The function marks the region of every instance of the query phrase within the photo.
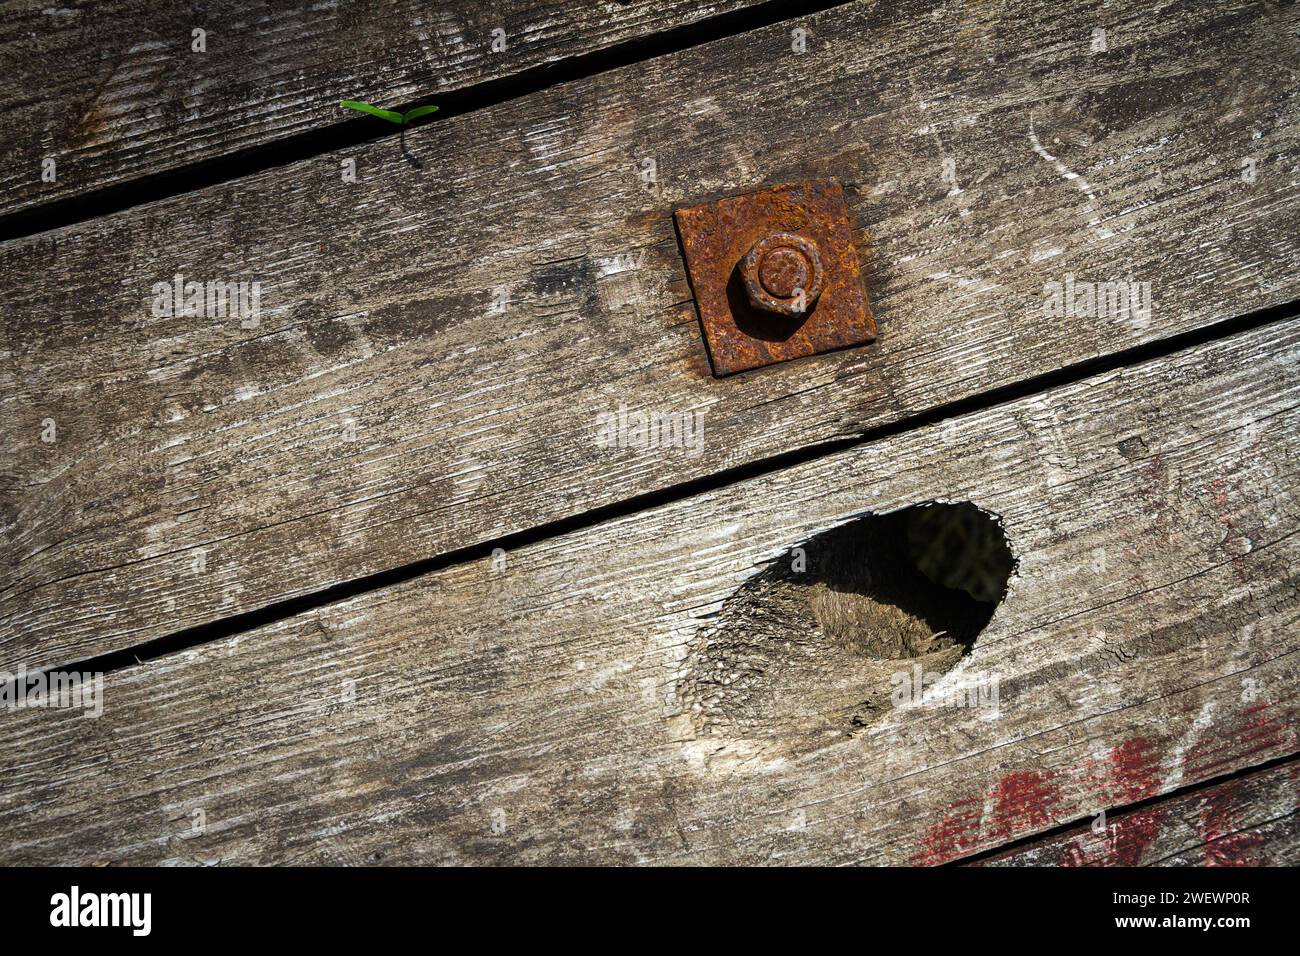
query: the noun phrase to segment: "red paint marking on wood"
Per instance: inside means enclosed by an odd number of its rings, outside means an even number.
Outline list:
[[[1215,506],[1219,513],[1219,520],[1227,527],[1231,528],[1233,524],[1233,517],[1227,512],[1228,502],[1225,479],[1221,478],[1212,479],[1210,486]]]
[[[1287,749],[1293,734],[1289,733],[1290,715],[1268,715],[1273,703],[1259,703],[1245,709],[1236,727],[1226,732],[1220,742],[1213,746],[1207,746],[1191,749],[1184,757],[1185,774],[1202,778],[1224,765],[1261,753]]]
[[[1111,749],[1100,759],[1088,758],[1082,769],[1084,781],[1082,787],[1095,801],[1097,808],[1118,807],[1144,799],[1159,792],[1162,784],[1161,752],[1149,738],[1138,736],[1126,740]]]
[[[1139,736],[1125,740],[1110,752],[1111,789],[1117,798],[1117,802],[1132,803],[1154,795],[1160,791],[1162,782],[1160,753],[1149,739]]]
[[[1126,815],[1116,822],[1112,848],[1112,856],[1106,865],[1127,866],[1137,865],[1158,836],[1166,808],[1159,806]]]
[[[1165,482],[1167,471],[1164,464],[1162,453],[1157,452],[1146,466],[1141,469],[1142,482],[1139,488],[1139,493],[1154,505],[1144,510],[1149,514],[1159,515],[1170,507],[1161,493],[1161,487]]]
[[[1167,497],[1168,476],[1162,453],[1157,452],[1141,471],[1141,478],[1138,490],[1139,504],[1142,513],[1152,518],[1150,528],[1145,530],[1145,534],[1153,536],[1158,543],[1167,544],[1171,536],[1171,518],[1172,510]],[[1147,546],[1139,546],[1137,550],[1141,553],[1145,553]]]
[[[1235,832],[1241,825],[1242,798],[1240,781],[1229,781],[1207,795],[1201,812],[1199,827],[1202,838],[1206,841],[1203,851],[1204,866],[1247,866],[1259,864],[1255,852],[1264,842],[1261,834]]]
[[[1061,860],[1061,866],[1137,866],[1159,834],[1166,807],[1160,806],[1129,813],[1119,817],[1107,826],[1104,834],[1091,833],[1077,837],[1065,850]]]
[[[1052,821],[1054,810],[1060,802],[1060,789],[1051,779],[1052,775],[1036,771],[1021,771],[1008,774],[1001,779],[991,795],[994,803],[989,832],[992,838],[1004,839],[1020,832],[1043,826]]]
[[[1158,835],[1165,810],[1162,806],[1117,816],[1100,834],[1091,830],[1076,837],[1063,849],[1060,864],[1064,866],[1136,866]],[[1159,794],[1162,785],[1161,752],[1147,737],[1137,736],[1128,739],[1111,749],[1100,766],[1090,765],[1094,777],[1101,776],[1093,790],[1108,804],[1122,806]]]
[[[1226,480],[1220,477],[1211,480],[1210,487],[1218,521],[1225,527],[1225,536],[1220,546],[1229,556],[1235,572],[1242,582],[1248,580],[1245,558],[1240,545],[1235,548],[1230,546],[1230,542],[1245,541],[1247,552],[1251,546],[1249,539],[1238,529],[1236,516],[1230,511]]]
[[[948,805],[949,814],[937,823],[931,825],[922,841],[922,849],[912,857],[911,863],[919,865],[938,865],[958,858],[978,844],[980,827],[983,815],[983,799],[968,798]]]
[[[1204,866],[1225,866],[1240,867],[1261,865],[1256,852],[1265,842],[1262,835],[1254,833],[1239,833],[1223,837],[1205,846],[1204,857]]]
[[[912,857],[913,864],[932,865],[948,862],[978,848],[982,842],[1000,841],[1050,825],[1063,800],[1055,772],[1021,771],[1005,774],[986,796],[993,806],[988,821],[984,820],[984,799],[969,798],[947,805],[944,818],[929,827],[918,852]],[[1132,737],[1111,749],[1103,761],[1089,761],[1079,769],[1091,784],[1090,789],[1105,802],[1132,803],[1160,792],[1162,780],[1160,750],[1146,737]],[[1063,865],[1094,865],[1086,861],[1100,856],[1099,865],[1131,865],[1140,858],[1158,834],[1162,807],[1124,816],[1091,842],[1085,834],[1063,852],[1073,857]]]

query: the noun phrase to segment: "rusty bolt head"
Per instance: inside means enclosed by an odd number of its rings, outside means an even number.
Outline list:
[[[739,267],[751,305],[757,309],[793,317],[803,315],[810,311],[825,287],[825,274],[815,242],[794,233],[772,233],[756,243],[742,260]]]
[[[873,341],[877,337],[855,246],[855,221],[840,183],[832,177],[765,187],[675,210],[674,214],[713,374],[718,377]],[[767,268],[750,270],[761,293],[767,280],[778,292],[791,290],[806,268],[809,276],[804,297],[808,314],[794,318],[758,309],[750,303],[740,263],[755,241],[773,233],[792,233],[815,244],[817,260],[824,269],[824,279],[817,280],[816,269],[796,239],[785,246],[792,254],[776,256]],[[808,292],[820,292],[813,307]]]

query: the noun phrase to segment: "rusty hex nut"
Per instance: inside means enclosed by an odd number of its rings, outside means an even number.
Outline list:
[[[743,194],[721,197],[673,211],[712,374],[717,378],[874,341],[877,334],[855,245],[856,225],[841,183],[832,177],[762,187]],[[765,282],[778,292],[793,291],[807,269],[804,298],[805,316],[764,311],[771,301]],[[775,233],[792,233],[814,243],[816,261],[797,239],[772,238],[757,249],[747,275],[740,264],[756,241]],[[790,250],[767,261],[763,246]],[[817,264],[824,268],[824,279],[818,276]],[[750,277],[750,292],[743,286]]]
[[[793,317],[804,315],[810,311],[825,287],[825,274],[815,242],[795,234],[781,232],[770,234],[757,242],[741,261],[739,266],[749,300],[753,308]]]

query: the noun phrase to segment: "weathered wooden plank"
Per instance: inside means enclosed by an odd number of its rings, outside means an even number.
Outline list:
[[[1192,793],[1174,795],[1138,809],[1110,814],[1091,823],[981,861],[981,865],[998,866],[1274,866],[1297,865],[1300,855],[1300,763],[1292,762],[1256,771]]]
[[[127,1],[54,4],[30,1],[7,4],[0,14],[0,73],[11,79],[0,94],[0,140],[6,144],[6,162],[0,170],[0,215],[218,157],[356,117],[337,108],[340,100],[357,99],[385,106],[407,104],[681,26],[753,4],[759,0],[634,0],[597,4],[568,0],[506,0],[488,5],[463,1],[432,4],[404,0],[364,3],[353,0],[295,5],[233,0],[195,10],[191,4]],[[46,176],[49,159],[55,163],[53,181]],[[204,30],[200,52],[194,30]]]
[[[941,862],[1299,751],[1296,692],[1300,684],[1300,486],[1300,321],[1289,321],[942,423],[343,601],[280,623],[108,674],[99,720],[68,710],[19,710],[0,719],[0,825],[4,862],[414,862],[418,861]],[[998,707],[878,706],[882,663],[908,669],[926,657],[873,662],[840,638],[812,611],[827,600],[817,541],[854,517],[938,498],[970,501],[998,515],[1020,564],[1003,605],[935,693],[979,677],[999,680]],[[792,567],[783,590],[755,588],[805,544],[810,573]],[[804,722],[788,719],[792,689],[803,694]]]
[[[6,344],[16,383],[3,397],[6,455],[0,666],[72,661],[799,448],[815,445],[1082,360],[1297,297],[1295,84],[1288,70],[1242,70],[1241,63],[1278,62],[1297,8],[1159,9],[1136,3],[1110,9],[1109,51],[1092,53],[1093,12],[990,4],[958,22],[927,2],[884,13],[865,3],[808,19],[808,53],[791,53],[788,23],[624,69],[412,132],[413,169],[391,141],[357,151],[359,182],[340,182],[340,154],[0,248],[0,273],[8,277]],[[881,334],[878,344],[718,381],[709,375],[669,215],[672,205],[756,183],[839,174],[871,239],[866,273]],[[195,280],[260,280],[265,287],[256,328],[232,318],[154,318],[151,286],[178,273]],[[621,409],[703,415],[702,444],[650,453],[598,444],[604,416]],[[1071,278],[1149,283],[1154,307],[1092,319],[1049,315],[1044,293]],[[640,178],[652,156],[658,173],[655,193]],[[1242,182],[1241,154],[1255,159],[1255,181]],[[955,161],[957,188],[944,181],[946,159]]]

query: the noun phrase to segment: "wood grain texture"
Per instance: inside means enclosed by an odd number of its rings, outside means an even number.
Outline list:
[[[0,248],[6,290],[5,354],[15,384],[0,397],[6,449],[0,594],[0,666],[70,662],[790,451],[806,448],[1093,357],[1298,297],[1296,76],[1253,66],[1276,62],[1300,11],[1256,3],[1224,10],[1132,3],[1107,7],[1108,51],[1090,51],[1098,14],[1051,5],[856,5],[808,19],[808,53],[791,53],[788,23],[650,61],[411,132],[418,170],[388,141],[357,151],[358,183],[340,181],[340,155],[332,155]],[[866,279],[881,332],[878,344],[715,381],[710,375],[672,227],[670,208],[762,182],[840,176],[861,227]],[[262,281],[261,320],[152,317],[151,285],[179,273],[192,280]],[[597,444],[603,414],[620,410],[704,413],[703,446],[651,455]],[[1046,284],[1069,278],[1149,282],[1153,309],[1094,321],[1044,314]],[[655,190],[641,180],[646,157],[657,160]],[[1242,156],[1256,158],[1254,182],[1242,182]],[[46,420],[57,422],[57,441],[42,442]],[[958,187],[943,179],[951,158]]]
[[[1174,795],[1138,809],[1111,814],[1091,825],[1086,825],[982,861],[985,866],[1294,866],[1300,863],[1300,764],[1292,762],[1259,770],[1192,793]]]
[[[4,862],[486,862],[939,863],[1297,752],[1297,690],[1300,686],[1300,321],[1289,321],[911,432],[337,603],[290,620],[108,674],[99,720],[67,710],[17,710],[0,719],[0,828]],[[999,677],[999,708],[894,707],[863,728],[846,720],[809,749],[763,730],[764,702],[801,683],[805,662],[850,672],[859,660],[814,628],[786,636],[787,667],[735,676],[700,665],[704,633],[739,644],[758,631],[737,617],[722,636],[716,626],[778,554],[861,515],[934,499],[967,500],[999,516],[1020,564],[1004,603],[948,680]],[[807,703],[829,715],[872,695],[874,688],[831,681]],[[759,721],[748,727],[704,724],[697,718],[751,700]]]
[[[0,142],[6,143],[6,161],[0,172],[0,215],[225,155],[357,117],[338,108],[339,100],[360,100],[387,107],[402,105],[590,52],[754,4],[757,0],[507,0],[491,3],[348,0],[294,4],[231,0],[200,5],[132,0],[54,3],[26,0],[0,9],[0,73],[9,79],[0,95]],[[42,181],[42,161],[55,159],[56,181]],[[192,30],[205,29],[206,52],[194,52]],[[493,29],[505,30],[505,50],[492,52]]]

